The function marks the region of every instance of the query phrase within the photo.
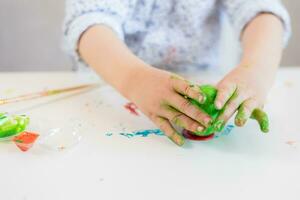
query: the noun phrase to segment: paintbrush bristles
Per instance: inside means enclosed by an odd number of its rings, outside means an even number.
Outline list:
[[[27,94],[16,97],[5,99],[0,99],[0,105],[8,104],[13,103],[35,99],[43,97],[47,97],[49,96],[56,95],[69,92],[82,90],[84,89],[93,88],[99,86],[98,84],[84,84],[86,85],[82,85],[71,87],[59,89],[47,90],[35,93]]]

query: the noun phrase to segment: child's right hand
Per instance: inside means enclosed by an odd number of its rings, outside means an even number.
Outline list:
[[[179,145],[183,145],[184,141],[183,137],[172,127],[171,122],[193,132],[200,131],[207,127],[210,122],[210,117],[199,109],[193,106],[184,96],[196,99],[200,102],[204,100],[197,87],[197,90],[185,80],[168,72],[154,68],[148,65],[132,53],[127,47],[116,35],[110,28],[102,25],[96,25],[88,29],[82,36],[78,45],[78,49],[81,57],[88,65],[93,67],[96,72],[108,83],[117,89],[123,95],[136,104],[143,113],[147,116],[173,141]]]
[[[184,144],[184,139],[181,134],[176,131],[172,126],[171,123],[173,123],[192,132],[201,131],[210,124],[211,118],[203,112],[190,103],[186,97],[197,99],[201,102],[205,101],[205,96],[204,98],[198,89],[197,89],[187,81],[178,76],[156,68],[150,67],[139,69],[139,70],[133,80],[130,80],[130,85],[127,89],[127,97],[138,106],[139,109],[147,116],[175,143],[180,146]]]

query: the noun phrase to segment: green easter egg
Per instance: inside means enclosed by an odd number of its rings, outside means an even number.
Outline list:
[[[196,135],[203,136],[207,136],[212,134],[216,132],[220,132],[224,128],[224,124],[223,121],[217,119],[222,112],[224,110],[219,110],[215,107],[214,102],[217,95],[217,90],[214,86],[208,85],[201,85],[203,86],[199,86],[199,88],[201,92],[206,98],[205,102],[201,104],[200,102],[194,99],[190,99],[190,102],[197,107],[206,113],[212,118],[212,122],[211,125],[204,130],[200,132],[195,132]]]

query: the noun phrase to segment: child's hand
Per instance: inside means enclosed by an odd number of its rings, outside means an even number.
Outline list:
[[[267,95],[272,83],[273,77],[272,75],[265,74],[261,72],[258,68],[254,68],[250,66],[241,65],[229,73],[223,80],[218,83],[218,92],[215,103],[216,108],[221,109],[226,104],[224,112],[220,115],[219,119],[227,122],[232,115],[238,110],[238,112],[235,118],[235,124],[242,127],[251,116],[260,122],[262,131],[267,132],[268,125],[263,123],[267,123],[267,115],[259,109],[262,109]]]
[[[188,101],[187,97],[200,100],[198,102],[202,102],[206,99],[201,94],[198,89],[189,84],[189,82],[177,76],[165,71],[150,67],[138,72],[132,85],[129,92],[127,92],[129,99],[135,103],[143,113],[147,116],[174,142],[180,146],[184,144],[184,138],[172,127],[171,123],[173,123],[192,132],[201,131],[210,124],[211,118],[193,105]]]

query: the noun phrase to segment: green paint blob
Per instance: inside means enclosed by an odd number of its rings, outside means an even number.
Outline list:
[[[2,138],[14,136],[23,131],[24,131],[29,123],[29,117],[28,117],[24,115],[16,115],[8,116],[8,115],[4,113],[0,113],[0,138]]]
[[[201,85],[203,86],[199,86],[200,92],[204,95],[206,99],[204,103],[200,103],[200,102],[194,99],[189,99],[191,103],[206,113],[212,118],[212,122],[211,125],[204,130],[200,132],[195,132],[196,135],[205,136],[207,136],[213,134],[213,133],[222,131],[224,127],[224,123],[222,120],[218,120],[218,118],[223,111],[223,109],[219,110],[215,107],[214,102],[217,95],[217,90],[214,86],[208,85]]]
[[[251,118],[254,119],[259,123],[261,131],[265,133],[269,132],[269,121],[268,117],[266,113],[260,109],[255,109],[252,113]]]

